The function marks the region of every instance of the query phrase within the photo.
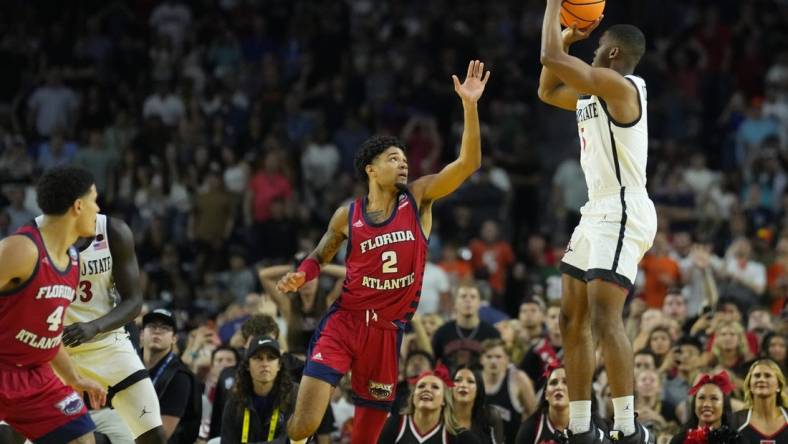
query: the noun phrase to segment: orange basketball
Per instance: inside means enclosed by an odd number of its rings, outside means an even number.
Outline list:
[[[605,4],[605,0],[563,0],[560,12],[560,21],[563,26],[570,27],[577,22],[577,29],[585,29],[601,16],[604,10]]]

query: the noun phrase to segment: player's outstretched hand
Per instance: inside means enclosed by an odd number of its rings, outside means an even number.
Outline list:
[[[602,15],[594,21],[591,25],[584,29],[578,29],[576,22],[570,27],[563,29],[562,34],[562,38],[565,46],[588,38],[593,31],[597,28],[603,19],[604,15]]]
[[[285,293],[295,292],[304,284],[305,280],[305,272],[289,272],[280,279],[277,283],[277,288],[280,292]]]
[[[99,333],[98,328],[89,322],[87,323],[78,322],[70,325],[64,328],[62,339],[63,346],[71,347],[75,347],[91,340]]]
[[[87,392],[90,402],[92,408],[99,409],[105,405],[107,393],[106,389],[98,383],[91,379],[81,377],[72,384],[72,386],[78,393]]]
[[[483,93],[485,86],[490,76],[490,71],[484,71],[484,64],[478,60],[472,60],[469,64],[465,81],[461,84],[457,75],[452,75],[455,91],[463,101],[467,101],[472,103],[476,103]]]

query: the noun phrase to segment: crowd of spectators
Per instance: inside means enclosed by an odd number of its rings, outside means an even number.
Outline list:
[[[32,185],[41,172],[63,164],[80,165],[94,172],[102,211],[125,220],[133,229],[148,309],[170,308],[176,315],[183,361],[205,387],[205,406],[210,406],[223,365],[241,362],[245,354],[220,353],[222,344],[244,349],[238,330],[253,315],[268,314],[276,321],[281,349],[267,352],[266,361],[287,352],[303,359],[307,340],[339,287],[342,260],[314,286],[295,295],[277,295],[269,282],[313,248],[335,208],[366,192],[353,176],[353,154],[371,134],[392,133],[407,143],[411,177],[434,172],[457,154],[462,116],[449,79],[471,58],[481,58],[494,73],[480,106],[483,135],[483,166],[458,192],[436,205],[421,305],[403,347],[403,387],[441,358],[452,375],[465,364],[461,387],[483,378],[491,401],[505,379],[517,394],[485,424],[514,439],[520,421],[560,397],[555,388],[539,393],[560,365],[561,347],[557,304],[561,291],[557,265],[587,196],[579,164],[574,115],[547,108],[536,96],[543,1],[322,1],[280,0],[158,1],[86,0],[62,9],[37,2],[7,1],[0,9],[0,103],[0,235],[7,235],[39,213]],[[641,420],[666,436],[692,421],[693,407],[684,402],[697,374],[725,369],[734,387],[730,401],[736,411],[748,400],[744,380],[754,357],[769,356],[785,371],[788,280],[788,44],[788,8],[782,0],[695,0],[679,2],[609,2],[602,25],[628,21],[644,29],[649,48],[637,71],[648,84],[649,153],[648,186],[659,216],[659,233],[645,258],[625,315],[636,350],[638,408]],[[344,385],[332,400],[335,441],[349,436],[350,398]],[[599,415],[608,415],[605,372],[595,377]],[[596,40],[576,45],[578,56],[590,61]],[[457,404],[469,412],[466,392]],[[466,418],[446,426],[458,431]],[[209,420],[200,433],[208,438]]]

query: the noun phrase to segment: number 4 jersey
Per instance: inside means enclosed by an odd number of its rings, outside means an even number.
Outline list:
[[[387,220],[376,224],[366,218],[366,197],[355,200],[349,208],[348,251],[346,259],[346,277],[341,295],[337,303],[341,309],[362,311],[372,310],[379,320],[392,321],[409,321],[419,304],[428,245],[428,241],[422,230],[415,200],[409,192],[399,193],[397,205]]]
[[[49,256],[37,226],[30,224],[20,228],[15,234],[27,236],[34,242],[38,250],[38,262],[31,276],[16,288],[10,291],[0,293],[0,366],[21,368],[42,365],[52,360],[60,347],[64,324],[63,319],[67,308],[74,298],[79,276],[78,254],[73,247],[69,249],[70,260],[64,270],[58,269]]]

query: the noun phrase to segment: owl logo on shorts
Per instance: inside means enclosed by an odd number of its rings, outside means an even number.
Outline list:
[[[73,392],[65,398],[56,404],[55,407],[62,412],[65,416],[71,416],[79,413],[83,409],[84,405],[82,398],[76,393]]]
[[[368,387],[369,394],[376,400],[384,400],[388,399],[392,395],[393,389],[393,384],[385,384],[376,382],[370,380]]]

